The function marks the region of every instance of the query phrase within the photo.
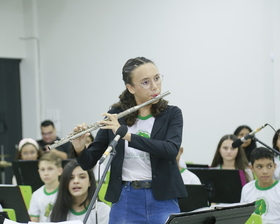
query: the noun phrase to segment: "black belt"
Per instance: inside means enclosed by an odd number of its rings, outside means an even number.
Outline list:
[[[150,181],[122,181],[122,185],[130,186],[134,188],[135,189],[144,189],[142,188],[148,189],[152,188],[152,182]]]

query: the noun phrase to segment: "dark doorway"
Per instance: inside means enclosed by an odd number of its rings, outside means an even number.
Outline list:
[[[16,149],[15,147],[22,138],[22,129],[21,106],[21,101],[20,78],[20,71],[19,67],[21,59],[0,59],[0,156],[2,150],[4,154],[4,158],[0,158],[0,160],[4,159],[5,161],[10,162],[14,160],[15,156]],[[1,176],[1,183],[11,184],[12,182],[13,171],[11,166],[6,167],[0,167]]]

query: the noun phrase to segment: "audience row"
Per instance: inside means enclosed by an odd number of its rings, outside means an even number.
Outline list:
[[[62,171],[61,159],[76,158],[71,144],[49,151],[47,146],[59,139],[56,135],[54,124],[50,121],[45,121],[41,123],[42,139],[39,141],[29,138],[22,139],[18,145],[18,150],[16,154],[16,160],[39,160],[39,173],[44,185],[33,193],[29,211],[31,221],[38,222],[43,222],[50,221],[55,222],[67,220],[83,220],[87,211],[88,206],[96,188],[96,183],[94,175],[91,170],[84,171],[75,160],[68,163]],[[256,188],[268,188],[277,184],[280,176],[280,166],[273,165],[275,160],[276,165],[280,163],[280,156],[275,154],[273,160],[264,151],[262,155],[254,155],[253,162],[250,159],[252,153],[256,147],[256,142],[252,139],[246,140],[239,148],[233,148],[232,143],[238,139],[247,135],[253,130],[249,127],[244,125],[237,128],[234,133],[223,136],[218,143],[210,168],[217,169],[230,169],[243,171],[247,183],[254,181]],[[186,167],[182,162],[183,147],[181,147],[177,157],[178,168],[183,178],[184,184],[201,184],[199,178]],[[96,216],[92,213],[89,218],[90,223],[95,223],[97,218],[98,223],[108,223],[110,207],[102,202],[98,201],[96,208]],[[267,182],[264,182],[260,172],[258,172],[260,164],[255,162],[266,158],[274,177]],[[280,152],[280,128],[273,137],[272,142],[273,148]],[[244,196],[248,190],[243,190],[241,202],[251,201]],[[86,147],[94,140],[94,136],[90,135]],[[16,184],[15,177],[12,182]],[[265,164],[262,166],[269,166]],[[275,183],[274,178],[277,180]]]

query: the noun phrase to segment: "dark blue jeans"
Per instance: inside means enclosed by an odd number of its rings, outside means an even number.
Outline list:
[[[121,195],[119,201],[113,204],[111,208],[109,224],[164,224],[170,215],[176,213],[180,213],[180,211],[177,199],[174,199],[161,201],[154,199],[151,189],[135,189],[129,186],[123,185]]]

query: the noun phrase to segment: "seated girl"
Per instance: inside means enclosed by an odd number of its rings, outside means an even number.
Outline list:
[[[50,221],[53,222],[69,221],[74,220],[79,220],[83,221],[92,198],[96,189],[96,183],[92,169],[88,170],[83,170],[79,165],[75,159],[66,164],[60,179],[60,184],[56,201],[53,207],[52,211],[50,215]],[[97,201],[91,211],[86,223],[89,224],[107,224],[109,220],[110,207],[106,204],[102,202]]]
[[[252,181],[254,179],[253,176],[252,172],[249,168],[249,166],[248,161],[244,152],[244,151],[239,148],[233,148],[232,145],[233,142],[238,139],[235,135],[230,134],[222,137],[219,142],[212,162],[211,167],[211,168],[224,169],[234,169],[241,170],[245,174],[246,182]]]

